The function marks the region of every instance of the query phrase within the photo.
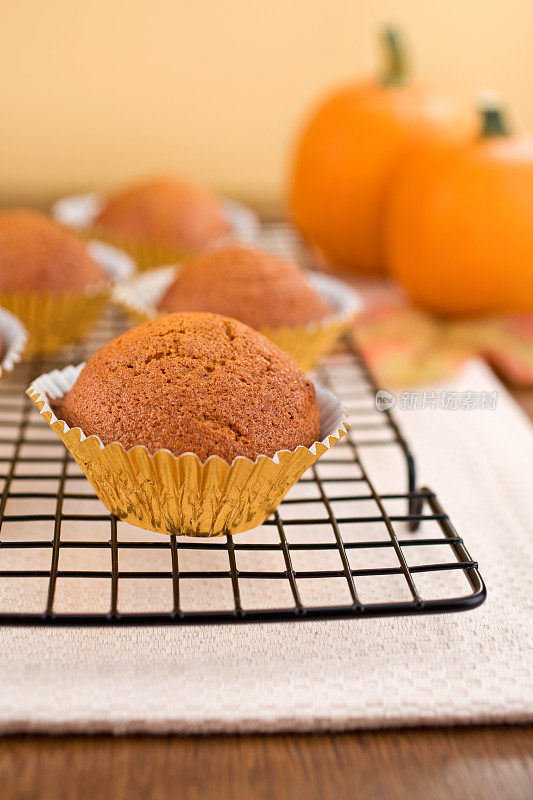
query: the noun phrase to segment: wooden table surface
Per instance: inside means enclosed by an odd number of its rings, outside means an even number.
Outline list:
[[[0,797],[4,800],[103,800],[110,797],[114,800],[212,800],[344,800],[349,798],[394,800],[530,800],[533,796],[533,728],[481,728],[370,732],[338,735],[186,738],[172,737],[82,738],[19,737],[0,741]]]
[[[303,798],[310,800],[343,800],[348,797],[369,800],[525,800],[533,799],[533,726],[495,726],[491,727],[399,730],[322,735],[221,737],[52,737],[38,736],[0,737],[0,800],[123,800],[168,800],[175,797],[184,800],[279,800]],[[533,390],[511,392],[533,421]]]

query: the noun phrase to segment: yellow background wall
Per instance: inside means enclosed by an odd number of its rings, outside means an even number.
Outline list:
[[[1,108],[0,161],[0,202],[46,202],[62,192],[114,185],[139,173],[176,170],[232,194],[263,203],[275,202],[281,195],[288,148],[298,122],[317,94],[332,83],[376,69],[379,52],[372,36],[384,21],[396,21],[407,35],[417,69],[467,103],[478,88],[495,88],[505,96],[514,125],[533,127],[533,50],[531,42],[533,3],[529,0],[301,0],[45,0],[0,0],[0,86]]]

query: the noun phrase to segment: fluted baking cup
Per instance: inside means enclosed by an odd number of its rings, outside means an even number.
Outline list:
[[[7,373],[11,371],[14,367],[21,359],[27,341],[28,335],[26,330],[18,318],[7,310],[0,308],[0,379]]]
[[[344,282],[322,273],[310,272],[307,277],[313,287],[333,308],[333,312],[322,320],[304,325],[262,329],[261,332],[286,352],[306,371],[312,369],[326,353],[330,351],[348,329],[356,314],[361,309],[362,303],[360,295]],[[146,321],[166,312],[159,311],[157,307],[160,300],[177,275],[180,266],[176,265],[148,271],[116,286],[112,294],[112,300],[124,309],[137,323]]]
[[[59,200],[52,206],[51,213],[55,219],[68,227],[74,228],[79,232],[115,246],[128,253],[135,261],[139,270],[143,271],[165,265],[173,264],[191,255],[190,251],[150,241],[141,241],[109,234],[94,225],[96,218],[105,205],[105,196],[97,192],[85,194],[67,196]],[[230,234],[232,238],[245,243],[252,243],[259,230],[258,218],[249,207],[232,200],[223,197],[222,202],[225,217],[231,228]]]
[[[43,375],[30,386],[26,393],[36,403],[41,415],[63,442],[87,477],[102,502],[118,518],[139,527],[161,533],[203,537],[243,532],[262,524],[277,507],[289,489],[315,461],[346,434],[346,415],[337,398],[322,387],[315,385],[320,412],[321,438],[309,448],[301,446],[292,451],[280,450],[273,457],[259,456],[254,461],[238,456],[230,465],[217,456],[211,456],[203,464],[193,452],[176,456],[167,450],[160,450],[151,455],[144,446],[136,446],[127,451],[118,441],[105,445],[97,435],[86,437],[80,428],[71,428],[53,412],[50,403],[61,399],[73,386],[84,364]]]
[[[81,338],[86,332],[105,305],[110,296],[113,284],[117,281],[123,281],[131,277],[135,269],[134,261],[126,254],[104,243],[90,240],[87,245],[90,254],[107,272],[109,279],[89,287],[83,292],[69,292],[59,295],[48,293],[26,292],[0,293],[0,305],[8,310],[21,320],[28,332],[28,338],[24,354],[27,358],[36,354],[47,354]]]
[[[96,239],[90,239],[87,245],[90,255],[96,261],[105,269],[113,283],[124,281],[130,279],[134,274],[136,270],[136,265],[134,259],[121,249]]]
[[[332,305],[333,313],[319,321],[296,327],[286,326],[274,329],[265,328],[262,332],[287,353],[306,371],[311,369],[329,352],[333,349],[341,337],[346,333],[362,306],[360,295],[344,282],[322,273],[314,272],[309,274],[310,283],[318,293]]]

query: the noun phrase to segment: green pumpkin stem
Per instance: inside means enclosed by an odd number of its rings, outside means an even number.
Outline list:
[[[495,105],[488,104],[480,109],[481,123],[481,137],[507,136],[509,132],[502,110]]]
[[[407,61],[404,47],[399,32],[395,29],[391,27],[386,27],[383,32],[382,37],[385,53],[385,68],[381,77],[381,84],[385,86],[400,86],[406,83],[407,79]]]

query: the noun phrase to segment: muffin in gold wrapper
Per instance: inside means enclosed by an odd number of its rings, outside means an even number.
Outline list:
[[[120,249],[133,258],[139,271],[144,271],[175,263],[193,254],[186,250],[155,242],[134,240],[129,238],[111,234],[97,227],[94,222],[105,203],[105,197],[95,191],[82,195],[67,196],[57,201],[52,208],[52,216],[64,225],[75,229],[81,234],[89,238],[94,238]],[[258,227],[257,217],[248,207],[223,197],[222,202],[224,213],[231,230],[232,238],[242,241],[251,241],[256,234]]]
[[[308,448],[302,446],[293,451],[281,450],[272,457],[260,456],[253,461],[239,456],[230,464],[216,456],[211,456],[203,464],[193,452],[175,456],[167,450],[160,450],[152,455],[141,445],[127,450],[117,442],[106,445],[96,436],[86,437],[80,428],[70,428],[64,420],[59,420],[49,403],[64,396],[74,384],[84,364],[45,374],[37,379],[27,391],[28,396],[36,403],[41,415],[63,442],[92,485],[105,506],[120,519],[139,527],[161,533],[204,537],[243,532],[262,524],[277,507],[287,492],[316,461],[346,433],[346,415],[337,398],[322,387],[315,385],[320,413],[322,439]]]
[[[124,253],[103,243],[91,241],[87,246],[92,256],[107,272],[110,280],[88,287],[83,291],[55,294],[30,291],[20,292],[0,293],[0,305],[16,316],[27,329],[28,337],[24,353],[26,357],[53,352],[65,345],[80,340],[101,312],[110,297],[114,280],[124,280],[134,273],[134,262]]]
[[[361,306],[360,297],[350,286],[342,281],[321,273],[310,273],[309,280],[315,290],[330,303],[335,311],[322,320],[303,325],[261,329],[261,332],[287,353],[306,371],[311,370],[335,345],[348,330]],[[174,279],[180,267],[177,265],[148,271],[116,286],[112,294],[112,300],[129,314],[136,323],[144,322],[166,312],[159,311],[157,307],[159,301]]]

